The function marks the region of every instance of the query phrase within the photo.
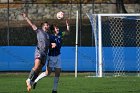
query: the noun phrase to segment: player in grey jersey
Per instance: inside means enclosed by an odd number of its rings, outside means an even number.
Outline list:
[[[34,81],[37,77],[41,70],[44,65],[45,65],[48,51],[50,44],[49,36],[48,32],[49,30],[49,26],[48,22],[45,22],[41,24],[42,28],[37,28],[37,26],[32,23],[25,13],[22,13],[22,15],[23,17],[32,28],[36,33],[37,35],[37,46],[35,50],[35,58],[34,65],[30,72],[28,79],[26,81],[27,87],[27,91],[30,91],[31,89],[31,85],[33,81],[34,83]]]
[[[36,79],[33,84],[33,89],[35,89],[37,82],[41,79],[45,77],[50,75],[52,71],[53,68],[55,73],[55,74],[53,86],[52,93],[57,93],[57,89],[60,75],[61,71],[61,52],[60,52],[62,44],[62,37],[63,37],[69,33],[69,25],[67,20],[66,19],[67,31],[59,31],[59,27],[55,24],[50,27],[51,29],[54,33],[55,34],[51,34],[50,37],[50,42],[55,42],[56,46],[52,48],[52,47],[49,48],[48,57],[48,63],[46,69],[46,71],[41,73]]]

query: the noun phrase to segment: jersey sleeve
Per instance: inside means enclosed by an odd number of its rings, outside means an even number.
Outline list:
[[[37,33],[41,30],[38,28],[34,31]]]

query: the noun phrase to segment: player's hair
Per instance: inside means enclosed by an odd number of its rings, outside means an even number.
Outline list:
[[[53,24],[50,26],[50,30],[53,31],[56,26],[58,29],[58,25],[57,24]]]
[[[45,23],[48,24],[48,22],[46,21],[42,23],[41,24],[42,27]]]

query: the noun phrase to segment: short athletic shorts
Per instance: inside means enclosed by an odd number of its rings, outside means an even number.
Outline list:
[[[40,59],[41,60],[41,64],[45,65],[47,56],[45,53],[40,53],[40,51],[36,49],[35,52],[35,59]]]
[[[56,56],[49,56],[48,59],[48,67],[55,68],[61,68],[61,60],[60,55]]]

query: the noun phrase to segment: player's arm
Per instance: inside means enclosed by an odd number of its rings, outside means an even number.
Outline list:
[[[57,41],[54,37],[54,40],[50,40],[51,44],[51,48],[57,48],[55,47],[60,48],[61,48],[61,44],[62,42],[61,38],[57,38]]]
[[[62,39],[60,38],[58,39],[57,39],[56,43],[56,47],[60,49],[62,44]]]
[[[66,18],[65,24],[66,22],[66,29],[67,27],[66,31],[63,31],[62,33],[62,37],[66,35],[69,35],[70,29],[69,23],[67,19]]]
[[[66,21],[67,31],[71,31],[70,30],[69,24],[67,18]]]
[[[23,18],[27,21],[27,23],[31,26],[33,30],[37,30],[36,24],[35,26],[30,20],[25,13],[22,13]]]

